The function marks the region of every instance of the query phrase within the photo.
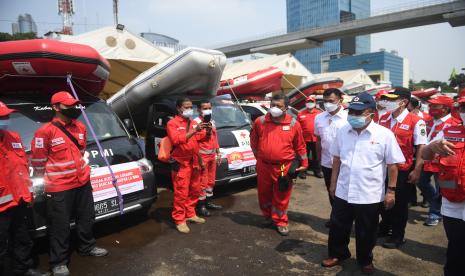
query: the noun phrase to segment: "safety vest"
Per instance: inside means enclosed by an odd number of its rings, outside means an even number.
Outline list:
[[[32,202],[32,183],[29,177],[29,171],[27,157],[22,144],[20,137],[17,133],[8,131],[2,131],[4,135],[3,142],[0,142],[0,212],[1,212],[18,205],[21,201],[28,202]]]
[[[451,117],[446,120],[446,121],[439,124],[435,126],[434,125],[434,121],[433,119],[427,122],[427,129],[429,141],[431,141],[435,138],[437,134],[445,128],[457,125],[461,122],[456,119],[452,117]],[[429,161],[425,160],[424,163],[424,171],[436,173],[440,171],[439,170],[438,158],[434,158],[433,160]]]
[[[59,192],[79,187],[84,185],[90,181],[90,168],[83,158],[86,146],[86,127],[79,121],[75,120],[67,125],[64,126],[79,143],[79,149],[70,138],[57,127],[50,123],[46,124],[36,131],[31,147],[31,162],[35,171],[39,175],[44,174],[45,192]],[[53,119],[56,121],[63,124],[59,119]]]
[[[441,195],[451,202],[461,202],[465,201],[465,164],[464,160],[465,144],[465,129],[463,125],[458,125],[446,128],[443,130],[444,134],[444,139],[454,144],[455,155],[444,157],[439,157],[439,168],[438,179]]]
[[[407,171],[411,168],[413,164],[414,146],[414,140],[413,142],[414,134],[414,130],[417,123],[421,118],[413,114],[409,113],[407,115],[401,123],[397,122],[391,129],[391,113],[387,113],[380,118],[379,124],[391,130],[394,134],[403,154],[405,158],[406,162],[398,165],[398,169],[401,171]]]

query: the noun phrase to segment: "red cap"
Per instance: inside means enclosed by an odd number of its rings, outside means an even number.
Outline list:
[[[389,93],[388,91],[384,90],[379,90],[375,95],[375,99],[379,100],[377,99],[379,99],[384,95]]]
[[[309,96],[308,96],[305,101],[306,102],[316,102],[316,101],[315,97]]]
[[[4,103],[0,101],[0,117],[7,116],[11,113],[16,111],[16,110],[8,108]]]
[[[432,98],[429,101],[428,99],[428,103],[432,104],[445,105],[451,108],[454,103],[453,99],[449,97],[443,95],[439,95],[439,96]]]
[[[69,92],[63,91],[61,91],[54,94],[51,99],[51,103],[52,105],[56,104],[61,103],[68,106],[71,106],[76,104],[79,103],[79,100],[76,100]]]

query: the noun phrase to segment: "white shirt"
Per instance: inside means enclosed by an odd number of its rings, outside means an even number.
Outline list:
[[[338,129],[347,124],[347,111],[344,110],[342,106],[341,106],[339,111],[336,114],[332,115],[329,112],[325,111],[319,114],[315,118],[315,135],[319,136],[321,140],[321,165],[327,168],[332,168],[332,156],[330,152],[331,147],[336,137],[336,133]]]
[[[414,145],[423,145],[427,144],[426,125],[424,121],[425,120],[419,120],[416,124],[414,128],[414,135],[413,139]],[[391,130],[398,121],[400,125],[400,127],[402,127],[402,123],[403,121],[409,113],[408,109],[404,109],[402,113],[400,114],[395,118],[392,117],[392,113],[389,117]]]
[[[445,216],[460,219],[465,221],[465,200],[464,202],[456,203],[448,201],[445,197],[442,197],[441,214]],[[440,131],[432,141],[441,140],[445,137],[443,131]]]
[[[405,162],[404,156],[393,133],[388,129],[373,122],[371,122],[368,127],[359,134],[349,125],[344,126],[337,132],[337,136],[332,146],[331,151],[332,155],[340,158],[341,164],[336,187],[336,196],[350,203],[357,204],[370,204],[384,201],[386,172],[388,164],[396,164]]]

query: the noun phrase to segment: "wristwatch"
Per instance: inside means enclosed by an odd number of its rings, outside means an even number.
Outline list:
[[[394,191],[396,191],[396,187],[389,186],[386,188],[390,191],[396,192]]]

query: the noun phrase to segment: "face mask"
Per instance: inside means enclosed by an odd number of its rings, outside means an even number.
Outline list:
[[[81,109],[73,107],[65,109],[61,109],[60,112],[65,116],[71,119],[77,119],[81,114]]]
[[[386,112],[392,112],[399,108],[399,103],[400,102],[396,101],[393,102],[384,100],[379,103],[379,104],[384,107]]]
[[[439,109],[433,108],[435,109],[430,109],[429,112],[430,115],[434,117],[441,116],[443,112],[441,111],[443,110]]]
[[[283,110],[279,109],[281,108],[276,107],[272,107],[269,109],[269,113],[270,113],[272,117],[279,117],[283,114]]]
[[[183,117],[188,118],[192,118],[193,116],[193,109],[186,109],[188,110],[184,110],[182,114]]]
[[[459,113],[460,117],[463,123],[464,121],[465,123],[465,113]]]
[[[327,103],[324,103],[324,107],[327,112],[332,112],[336,111],[339,106],[339,104],[329,103],[325,102]]]
[[[206,110],[202,110],[202,116],[212,115],[210,114],[212,114],[212,110],[210,109]]]
[[[359,129],[364,127],[367,125],[367,121],[365,116],[360,116],[348,115],[347,119],[349,124],[355,129]]]
[[[306,102],[306,106],[308,109],[312,109],[317,105],[315,103],[311,102],[307,103]]]
[[[11,121],[9,120],[11,119],[8,119],[4,120],[0,120],[0,130],[7,130],[9,126]]]

